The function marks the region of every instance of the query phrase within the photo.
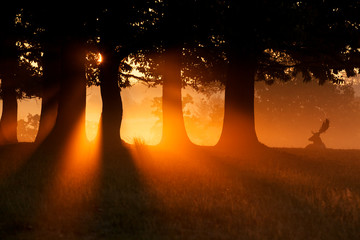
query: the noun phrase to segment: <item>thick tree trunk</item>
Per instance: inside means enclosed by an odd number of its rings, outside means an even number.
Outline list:
[[[1,118],[0,123],[0,144],[7,144],[16,143],[17,141],[17,113],[18,109],[16,93],[15,89],[7,84],[7,80],[3,79],[2,82],[2,86],[3,96],[2,94],[3,102],[3,109]]]
[[[108,51],[104,51],[102,54],[102,62],[100,68],[100,87],[102,102],[102,113],[99,128],[99,132],[98,136],[101,136],[103,145],[105,147],[118,146],[121,142],[120,133],[120,129],[122,121],[123,111],[122,101],[120,93],[120,89],[118,83],[119,63],[119,59],[112,52]]]
[[[84,64],[86,52],[80,41],[73,40],[64,44],[61,53],[61,68],[58,110],[55,125],[47,139],[52,144],[58,143],[60,144],[66,142],[76,129],[77,138],[82,141],[86,141],[85,126],[86,89],[86,82]]]
[[[17,96],[15,88],[16,86],[16,75],[18,72],[18,52],[15,44],[18,39],[17,33],[14,28],[14,19],[17,12],[17,7],[2,7],[0,15],[0,28],[2,32],[0,39],[0,73],[3,107],[0,123],[0,144],[9,144],[17,142],[17,113],[18,109],[17,100]]]
[[[256,61],[250,57],[232,53],[229,59],[228,73],[225,92],[225,106],[223,127],[221,136],[217,146],[221,149],[231,152],[239,150],[241,152],[249,150],[259,145],[255,130],[254,107],[254,80],[256,72]]]
[[[40,114],[39,128],[35,141],[37,143],[41,143],[46,138],[53,128],[55,124],[57,113],[58,101],[58,97],[57,89],[53,89],[47,88],[45,92],[42,95],[41,116]]]
[[[52,48],[52,51],[50,50],[51,46],[48,46],[44,58],[44,77],[42,97],[41,113],[40,117],[39,128],[37,136],[35,142],[40,143],[46,138],[53,128],[56,120],[58,103],[58,98],[60,70],[60,56],[59,49],[56,50]]]
[[[188,144],[190,144],[190,141],[187,135],[183,119],[181,91],[182,87],[181,70],[181,49],[176,49],[174,50],[168,50],[164,56],[164,65],[162,66],[163,76],[163,91],[162,101],[163,121],[163,129],[162,138],[160,144],[171,147],[176,147]]]

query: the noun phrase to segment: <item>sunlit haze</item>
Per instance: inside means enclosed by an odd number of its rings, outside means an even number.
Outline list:
[[[328,117],[331,121],[331,128],[321,137],[328,147],[337,148],[359,148],[360,131],[356,124],[358,120],[358,111],[353,112],[349,111],[346,119],[336,114],[340,110],[327,107],[334,96],[329,96],[329,84],[320,87],[316,82],[308,83],[276,83],[270,86],[266,85],[262,82],[257,82],[255,98],[259,98],[261,93],[261,99],[255,102],[256,129],[259,140],[269,146],[303,147],[307,145],[311,132],[317,130],[324,118]],[[150,88],[140,83],[138,83],[121,91],[124,109],[121,136],[126,142],[133,143],[135,138],[147,144],[156,145],[160,141],[162,133],[161,109],[161,103],[157,102],[161,97],[161,87]],[[190,140],[196,144],[203,145],[214,145],[219,139],[222,127],[224,99],[224,91],[209,97],[205,95],[198,93],[190,88],[182,89],[185,126]],[[101,99],[99,87],[94,86],[87,89],[86,126],[86,133],[91,141],[96,135],[101,112]],[[33,114],[40,114],[41,99],[29,99],[19,100],[18,119],[25,119],[29,113]],[[319,102],[310,108],[306,104],[306,99],[310,94],[318,96]],[[359,85],[355,82],[353,86],[355,93],[355,100],[359,98]],[[345,109],[347,103],[343,102],[341,106]],[[300,98],[304,98],[302,103],[296,101]],[[294,89],[290,93],[289,89]],[[293,106],[288,104],[293,102]]]
[[[249,240],[278,239],[360,239],[360,14],[360,0],[338,1],[240,1],[222,0],[206,1],[146,0],[142,1],[122,1],[119,7],[96,3],[74,7],[63,3],[16,5],[2,4],[0,11],[0,239],[163,239],[236,239]]]

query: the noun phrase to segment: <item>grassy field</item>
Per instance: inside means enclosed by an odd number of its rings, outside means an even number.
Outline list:
[[[233,239],[360,239],[360,150],[329,150],[317,152],[300,149],[268,149],[250,157],[235,158],[219,155],[200,148],[175,153],[152,147],[148,147],[138,143],[128,149],[96,154],[89,148],[75,165],[64,164],[68,160],[64,155],[47,152],[36,152],[30,144],[2,147],[0,153],[0,239]]]

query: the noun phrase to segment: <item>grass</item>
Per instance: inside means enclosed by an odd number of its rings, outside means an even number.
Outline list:
[[[0,239],[360,239],[360,150],[329,150],[317,152],[300,149],[275,149],[265,150],[257,156],[238,158],[221,156],[200,148],[185,151],[171,152],[154,147],[148,147],[138,141],[127,150],[119,150],[105,153],[101,155],[96,171],[88,178],[82,178],[89,173],[80,169],[71,176],[59,174],[57,155],[50,153],[35,153],[30,157],[33,150],[31,145],[19,145],[0,149]]]

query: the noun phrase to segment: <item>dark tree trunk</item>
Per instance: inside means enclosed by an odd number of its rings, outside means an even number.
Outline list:
[[[60,70],[60,56],[59,49],[53,48],[50,46],[48,46],[44,58],[44,78],[42,96],[42,100],[40,120],[38,133],[35,142],[40,143],[46,138],[53,128],[56,120],[58,103],[58,98]]]
[[[105,51],[101,54],[103,59],[100,68],[100,87],[102,102],[102,113],[99,128],[100,132],[99,132],[98,136],[101,136],[103,145],[105,147],[118,146],[121,142],[120,133],[121,121],[122,123],[123,110],[122,101],[120,93],[120,89],[118,84],[119,62],[119,58],[114,55],[111,51]]]
[[[54,127],[49,135],[47,139],[52,144],[58,143],[61,144],[68,140],[72,133],[76,130],[77,138],[86,141],[85,126],[86,89],[86,82],[84,64],[86,51],[80,41],[74,40],[70,40],[62,45],[61,58],[61,68],[58,110]]]
[[[254,107],[254,80],[256,72],[256,61],[251,57],[233,53],[229,59],[229,65],[225,93],[225,106],[223,127],[221,136],[219,142],[217,143],[217,147],[231,152],[239,150],[240,151],[251,149],[259,145],[255,130]]]
[[[18,52],[15,44],[18,39],[17,33],[14,28],[14,19],[17,12],[17,7],[2,7],[0,15],[0,28],[2,32],[0,39],[0,73],[3,107],[0,123],[0,144],[9,144],[17,142],[17,113],[18,109],[16,87],[17,83],[16,74],[18,74]]]
[[[0,123],[0,144],[9,144],[17,142],[17,113],[18,109],[16,91],[12,86],[8,86],[7,80],[3,78],[2,83],[2,87],[3,95],[2,93],[3,103],[3,109],[1,118]]]
[[[46,90],[42,95],[41,116],[40,114],[39,128],[35,141],[35,142],[40,143],[46,138],[53,128],[55,124],[57,114],[58,100],[58,96],[57,89],[54,89],[46,88]]]
[[[182,103],[181,88],[182,90],[181,67],[181,50],[179,49],[167,50],[164,56],[164,65],[162,66],[163,76],[163,93],[162,100],[163,122],[163,129],[162,138],[160,144],[167,146],[173,147],[182,146],[180,145],[191,144],[186,131],[183,118]]]

